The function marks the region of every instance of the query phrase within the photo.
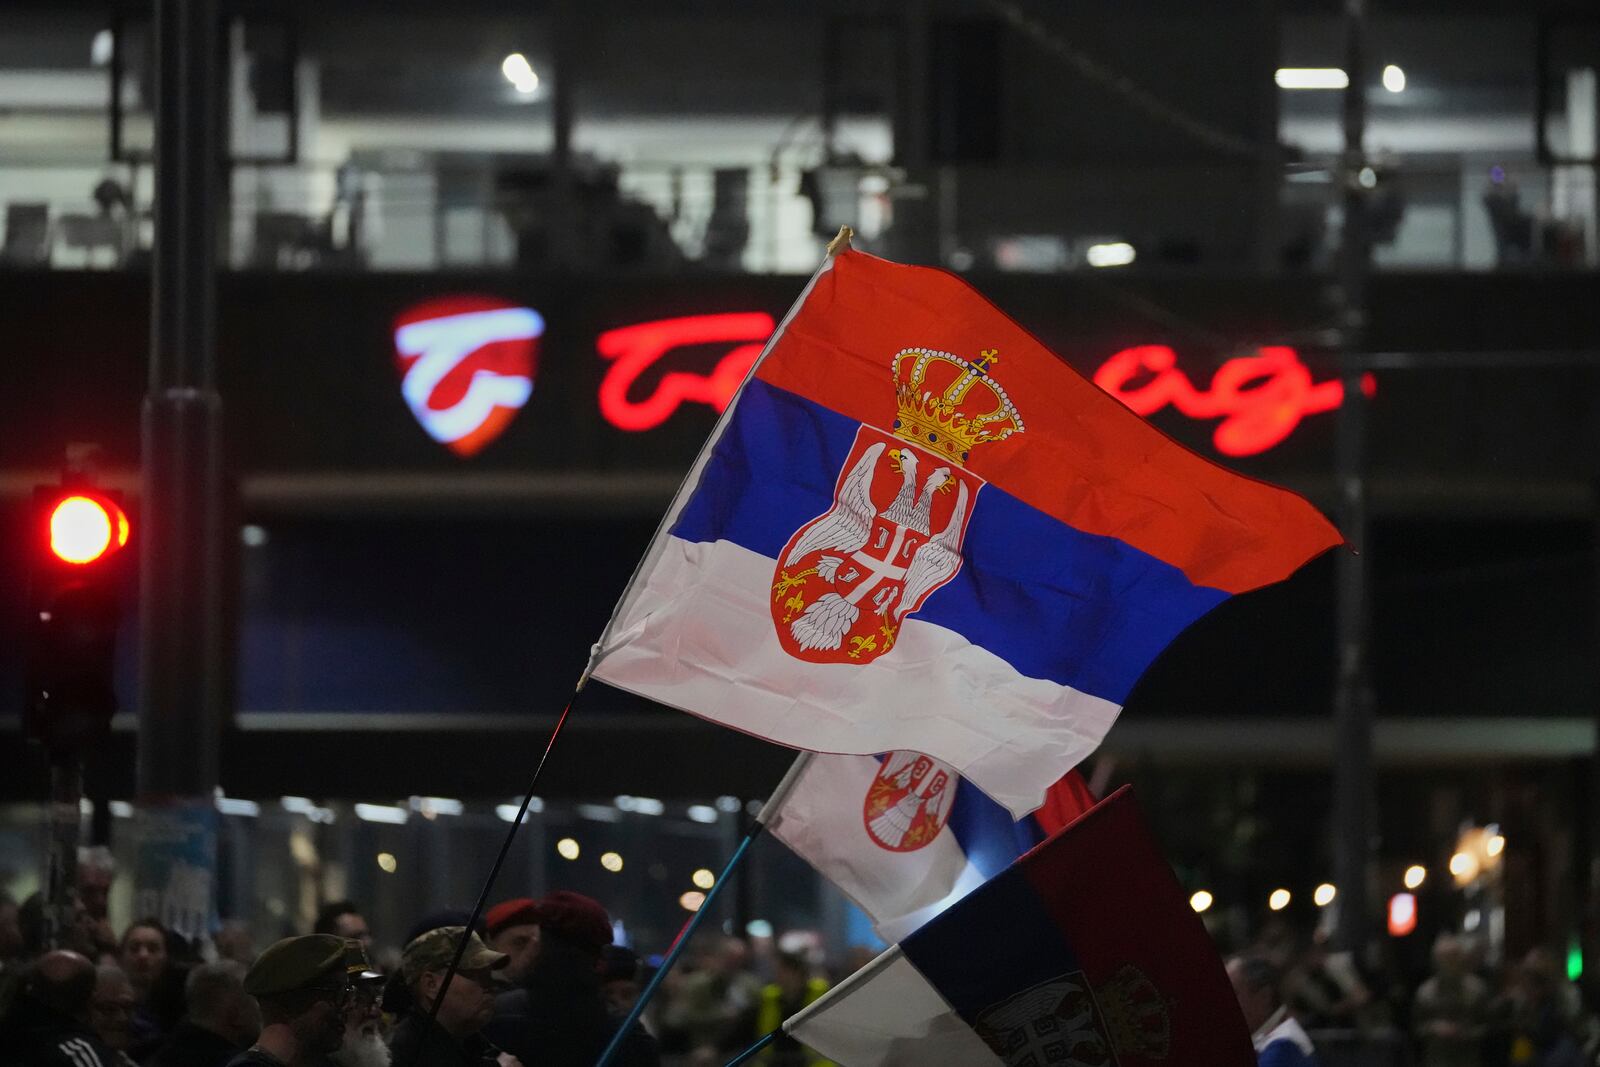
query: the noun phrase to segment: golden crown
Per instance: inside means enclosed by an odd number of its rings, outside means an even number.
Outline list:
[[[1116,1052],[1151,1059],[1164,1059],[1170,1049],[1170,1020],[1166,1004],[1159,991],[1144,973],[1132,966],[1124,966],[1095,991],[1107,1030]]]
[[[898,411],[894,426],[894,435],[939,453],[958,464],[965,462],[976,445],[1002,440],[1025,429],[1020,415],[1003,388],[989,374],[990,367],[1000,361],[996,349],[985,349],[978,360],[971,361],[951,353],[910,347],[897,353],[892,362]]]

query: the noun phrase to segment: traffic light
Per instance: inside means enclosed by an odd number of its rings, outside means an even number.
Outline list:
[[[104,736],[118,705],[113,680],[116,634],[121,618],[121,587],[131,528],[119,494],[105,491],[79,480],[35,488],[30,530],[31,579],[28,622],[27,693],[24,709],[24,731],[56,754],[76,752]]]

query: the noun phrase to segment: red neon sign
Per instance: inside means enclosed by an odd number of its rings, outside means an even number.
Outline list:
[[[1094,375],[1095,383],[1140,415],[1148,416],[1169,405],[1192,419],[1222,418],[1212,437],[1217,451],[1230,456],[1254,455],[1267,450],[1284,441],[1306,416],[1336,409],[1344,399],[1343,382],[1334,380],[1314,384],[1309,370],[1289,346],[1261,346],[1256,355],[1231,358],[1218,369],[1208,390],[1199,391],[1176,365],[1176,354],[1169,346],[1143,345],[1124,349],[1107,360]],[[1371,396],[1376,388],[1370,373],[1362,378],[1363,393]]]
[[[605,331],[596,342],[601,357],[613,361],[599,388],[599,407],[605,420],[625,431],[645,431],[661,425],[685,402],[702,403],[722,412],[759,355],[776,322],[765,312],[696,315],[652,321]],[[677,371],[668,371],[647,397],[630,396],[640,376],[675,348],[720,343],[735,343],[707,375]]]
[[[1207,390],[1198,390],[1177,364],[1175,350],[1161,344],[1128,347],[1110,357],[1092,376],[1096,384],[1144,417],[1171,406],[1190,419],[1222,419],[1212,434],[1215,448],[1224,455],[1241,456],[1261,453],[1284,441],[1305,417],[1336,409],[1343,401],[1343,384],[1338,379],[1317,383],[1291,346],[1261,346],[1255,354],[1227,360],[1216,372]],[[626,326],[601,333],[596,344],[600,355],[612,363],[598,388],[601,415],[616,428],[635,433],[660,427],[686,403],[702,403],[722,412],[752,365],[775,326],[773,317],[761,311],[675,317]],[[667,371],[646,395],[638,395],[640,378],[672,351],[700,345],[731,345],[708,374]],[[1363,376],[1363,392],[1370,396],[1375,391],[1371,374]]]

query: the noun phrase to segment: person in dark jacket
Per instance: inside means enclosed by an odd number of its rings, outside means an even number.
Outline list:
[[[485,1031],[489,1038],[531,1067],[593,1067],[622,1021],[608,1010],[602,984],[602,951],[613,941],[609,915],[599,902],[576,893],[556,890],[539,901],[540,950],[521,988],[502,994],[495,1002],[495,1016]],[[641,1026],[633,1026],[613,1063],[614,1067],[659,1067],[659,1052],[655,1041]]]
[[[314,1067],[323,1057],[339,1048],[344,1034],[344,1011],[354,991],[346,973],[347,940],[333,935],[313,934],[283,939],[267,948],[245,974],[244,991],[256,999],[261,1009],[263,1028],[251,1047],[229,1062],[229,1067]]]
[[[480,1033],[494,1012],[493,975],[509,963],[507,955],[489,950],[477,933],[470,933],[457,969],[446,988],[443,980],[466,928],[458,925],[431,929],[406,945],[401,956],[401,983],[391,983],[385,994],[384,1008],[402,1015],[390,1038],[391,1065],[402,1067],[522,1067],[517,1060],[505,1056]]]
[[[118,1054],[104,1044],[96,1034],[90,1020],[90,1006],[96,983],[96,969],[88,958],[74,951],[58,950],[45,953],[27,972],[16,1002],[12,1005],[7,1032],[0,1039],[7,1057],[4,1062],[25,1067],[118,1067],[123,1062]]]
[[[244,992],[245,966],[231,959],[193,967],[186,981],[187,1012],[165,1043],[147,1063],[145,1067],[222,1067],[256,1040],[261,1028],[261,1015],[255,1000]]]

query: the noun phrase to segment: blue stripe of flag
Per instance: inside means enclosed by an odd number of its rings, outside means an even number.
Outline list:
[[[952,581],[932,594],[914,618],[947,628],[1008,662],[1023,676],[1049,680],[1120,704],[1151,661],[1185,627],[1228,597],[1220,590],[1195,585],[1178,569],[1111,537],[1086,534],[1027,505],[991,484],[977,494],[962,551],[966,562]],[[673,527],[673,535],[692,542],[728,541],[775,560],[795,530],[831,508],[835,485],[860,425],[824,407],[758,380],[749,381],[704,470],[698,487]]]
[[[899,943],[903,953],[963,1018],[970,1022],[997,999],[1079,969],[1078,959],[1063,932],[1047,913],[1037,893],[1017,867],[1012,867],[963,899],[959,904],[906,937]]]

